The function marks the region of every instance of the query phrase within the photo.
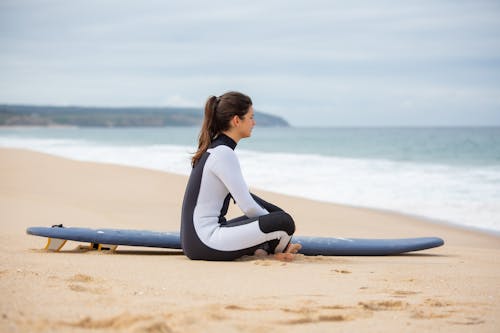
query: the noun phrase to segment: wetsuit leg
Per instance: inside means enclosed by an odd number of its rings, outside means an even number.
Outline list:
[[[269,253],[276,253],[283,252],[290,241],[295,229],[295,225],[293,220],[286,212],[275,212],[255,218],[248,218],[244,216],[228,221],[222,224],[216,229],[212,235],[212,239],[206,244],[199,239],[192,225],[187,225],[194,237],[191,241],[187,254],[184,244],[183,249],[190,259],[205,260],[234,260],[246,255],[253,255],[257,249],[264,249]],[[232,250],[216,249],[210,246],[210,241],[214,241],[218,244],[223,244]]]
[[[248,229],[248,225],[252,223],[257,224],[260,235],[252,235],[263,240],[257,247],[265,250],[270,253],[274,253],[283,252],[288,245],[295,230],[295,224],[291,216],[285,212],[280,210],[253,219],[243,216],[230,220],[225,223],[220,225],[221,228],[231,228],[221,233],[228,237],[233,233],[232,237],[239,238],[243,236],[240,232],[243,228]],[[252,246],[252,251],[256,251],[255,250]]]
[[[284,210],[277,206],[268,202],[263,199],[252,193],[251,194],[251,195],[256,202],[262,207],[266,209],[269,213],[276,212],[284,212]],[[279,243],[279,240],[273,240],[271,241],[270,241],[262,247],[266,252],[271,253],[275,253],[275,250]],[[289,242],[287,245],[288,246]]]
[[[220,225],[222,226],[220,227],[235,226],[247,223],[254,222],[255,220],[256,219],[251,219],[244,215],[239,217],[226,221]],[[275,250],[279,243],[279,239],[275,239],[258,245],[255,249],[252,249],[253,252],[258,249],[262,249],[268,253],[274,253]]]

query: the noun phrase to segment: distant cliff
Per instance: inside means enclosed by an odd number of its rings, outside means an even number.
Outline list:
[[[56,106],[4,105],[0,105],[0,126],[67,126],[90,127],[153,127],[176,126],[198,126],[202,123],[203,110],[196,108],[164,107],[84,107],[70,106],[66,107]],[[274,126],[285,127],[289,126],[288,122],[282,118],[260,112],[255,112],[255,120],[259,126]]]

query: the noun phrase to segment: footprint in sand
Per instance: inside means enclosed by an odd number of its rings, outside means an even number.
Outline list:
[[[342,274],[351,274],[352,272],[347,270],[339,269],[333,269],[335,270],[331,270],[331,271]]]
[[[454,305],[453,303],[445,301],[433,299],[428,298],[423,302],[427,305],[433,307],[446,307]]]
[[[408,303],[400,301],[394,301],[391,300],[387,301],[377,301],[359,302],[358,305],[364,309],[367,310],[377,311],[398,310],[403,310],[407,308],[408,307]]]
[[[279,322],[283,324],[293,325],[324,322],[339,322],[350,321],[371,316],[371,312],[365,311],[356,306],[338,305],[314,305],[316,306],[302,307],[287,307],[281,308],[282,312],[296,316],[297,317]]]
[[[90,330],[112,329],[114,331],[122,331],[125,329],[131,329],[132,331],[145,332],[172,332],[172,329],[167,324],[167,320],[171,318],[169,314],[163,315],[156,315],[142,314],[132,315],[128,313],[124,313],[117,316],[106,318],[96,319],[98,318],[87,317],[75,322],[60,321],[57,324],[61,326],[71,327]]]
[[[406,298],[407,296],[411,296],[416,295],[421,293],[420,291],[416,291],[400,290],[397,290],[390,292],[392,297],[399,298]]]
[[[413,311],[412,318],[419,319],[433,319],[446,318],[450,317],[454,314],[458,314],[463,313],[463,310],[456,308],[457,304],[442,300],[429,298],[424,301],[423,305],[423,309],[416,309]],[[468,317],[463,319],[463,321],[450,321],[449,323],[460,325],[477,325],[485,322],[484,320],[474,317]]]
[[[466,326],[473,325],[477,325],[485,323],[485,321],[480,318],[474,317],[467,317],[462,321],[451,321],[448,323],[459,325],[468,325]]]
[[[76,274],[69,278],[68,277],[68,281],[73,282],[84,282],[82,283],[93,282],[94,280],[94,278],[88,275],[82,274]]]
[[[411,317],[415,319],[432,319],[447,318],[452,315],[449,313],[444,313],[434,312],[431,310],[424,309],[426,310],[415,310],[412,315]]]
[[[76,292],[86,292],[96,294],[104,294],[106,291],[106,289],[102,287],[93,287],[88,285],[96,281],[96,279],[88,275],[82,274],[76,274],[66,280],[69,282],[68,287],[69,289]]]
[[[299,324],[315,323],[322,322],[335,322],[348,321],[354,319],[346,315],[339,314],[339,315],[335,314],[333,315],[323,315],[304,317],[296,319],[292,319],[284,322],[286,324],[294,325]]]
[[[245,307],[239,306],[241,305],[230,304],[228,305],[226,305],[225,308],[226,310],[230,310],[247,311],[252,309],[250,309]]]

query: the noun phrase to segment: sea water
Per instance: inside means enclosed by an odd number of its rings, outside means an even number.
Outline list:
[[[500,128],[295,128],[262,128],[256,127],[251,138],[241,141],[236,149],[247,184],[256,188],[328,202],[395,211],[494,232],[500,232]],[[140,167],[187,175],[190,171],[190,158],[196,149],[198,128],[168,127],[164,128],[26,128],[0,129],[0,146],[29,149],[78,160],[110,163]]]

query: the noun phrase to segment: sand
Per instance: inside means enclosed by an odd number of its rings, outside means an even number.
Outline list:
[[[426,331],[457,332],[498,332],[500,327],[500,237],[394,213],[330,204],[255,190],[257,194],[289,211],[296,220],[298,235],[382,238],[437,236],[447,241],[443,247],[406,255],[382,257],[307,257],[299,254],[294,262],[283,262],[267,258],[250,257],[234,262],[212,262],[190,261],[180,251],[121,247],[114,253],[81,250],[77,242],[68,242],[61,253],[44,252],[45,239],[24,234],[28,226],[48,226],[61,223],[68,226],[109,227],[169,231],[179,229],[180,210],[186,177],[136,168],[73,161],[29,151],[0,148],[0,221],[2,229],[0,241],[0,332],[263,332],[271,330],[275,332],[419,332]],[[232,208],[233,216],[239,213]]]

